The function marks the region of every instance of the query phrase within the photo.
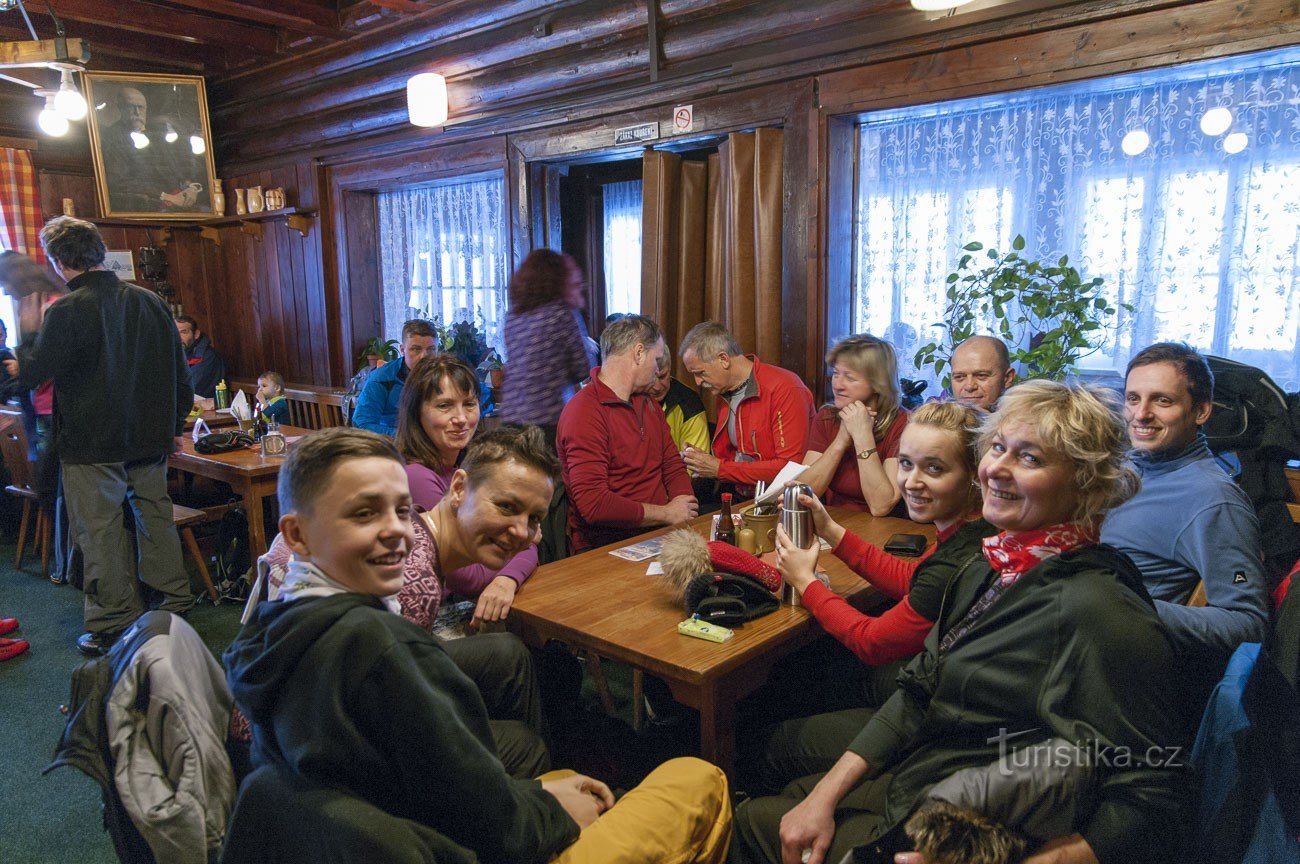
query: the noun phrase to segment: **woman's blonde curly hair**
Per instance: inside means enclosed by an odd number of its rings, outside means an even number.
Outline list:
[[[979,440],[981,458],[987,453],[995,436],[1008,425],[1021,424],[1035,430],[1044,447],[1072,462],[1079,499],[1071,519],[1076,522],[1090,522],[1134,496],[1140,488],[1140,477],[1126,459],[1128,447],[1127,431],[1118,395],[1108,389],[1087,385],[1070,385],[1044,380],[1031,380],[1011,388],[1000,397],[997,410],[982,423]]]

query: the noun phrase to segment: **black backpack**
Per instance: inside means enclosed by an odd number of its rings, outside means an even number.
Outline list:
[[[1300,556],[1300,527],[1294,523],[1286,506],[1291,495],[1285,472],[1286,461],[1300,458],[1300,394],[1288,395],[1261,369],[1216,356],[1206,356],[1214,377],[1213,413],[1203,428],[1210,448],[1235,478],[1252,503],[1259,519],[1266,570],[1273,588]]]
[[[243,600],[247,598],[250,586],[249,576],[252,565],[249,536],[249,525],[246,513],[240,507],[231,507],[223,516],[218,526],[215,545],[215,567],[217,579],[217,587],[224,600]]]

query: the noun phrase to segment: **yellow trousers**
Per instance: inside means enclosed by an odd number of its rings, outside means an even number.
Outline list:
[[[616,805],[583,830],[576,841],[553,859],[554,864],[723,864],[727,856],[731,830],[732,813],[727,778],[718,767],[696,758],[677,758],[661,764],[643,782],[623,796]],[[538,779],[546,781],[573,775],[572,770],[547,773]]]

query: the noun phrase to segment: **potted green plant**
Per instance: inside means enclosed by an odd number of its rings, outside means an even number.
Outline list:
[[[389,361],[396,359],[398,355],[399,342],[395,340],[386,340],[378,336],[370,339],[360,353],[358,359],[367,362],[370,367],[375,367]]]
[[[1026,377],[1060,380],[1075,371],[1079,359],[1098,350],[1106,330],[1113,327],[1119,309],[1102,295],[1103,278],[1084,279],[1064,254],[1055,263],[1038,261],[1021,255],[1027,242],[1018,234],[1006,254],[975,241],[966,244],[956,270],[948,275],[944,319],[936,325],[945,329],[943,339],[920,346],[915,356],[916,366],[932,365],[946,388],[953,347],[981,331],[991,316],[995,334],[1009,346],[1012,364],[1018,364]],[[1131,305],[1121,304],[1124,309],[1131,311]]]

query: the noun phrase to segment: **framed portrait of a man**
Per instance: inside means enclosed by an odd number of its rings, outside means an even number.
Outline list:
[[[84,74],[86,97],[91,107],[88,120],[97,192],[104,217],[198,219],[213,217],[212,193],[216,186],[208,113],[203,78],[199,76],[90,72]]]

